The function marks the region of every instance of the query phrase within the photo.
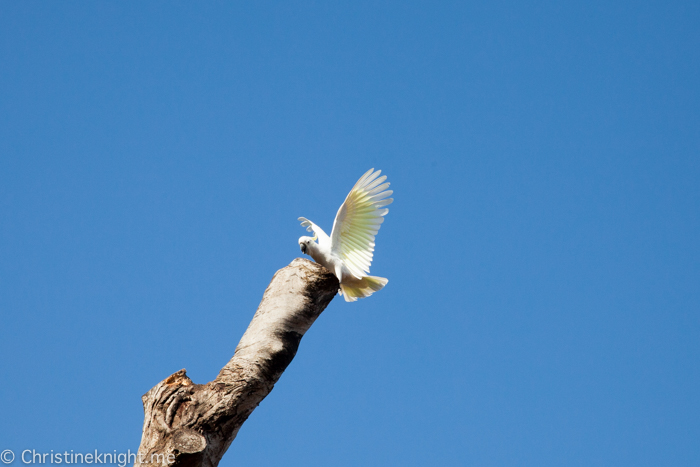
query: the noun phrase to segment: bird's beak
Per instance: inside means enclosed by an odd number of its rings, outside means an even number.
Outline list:
[[[301,252],[304,254],[306,254],[306,250],[307,250],[306,244],[302,244],[304,243],[300,244]]]

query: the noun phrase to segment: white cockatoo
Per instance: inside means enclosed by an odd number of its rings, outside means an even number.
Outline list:
[[[393,198],[388,198],[393,192],[387,189],[390,184],[385,182],[386,176],[380,176],[381,170],[370,169],[358,180],[337,212],[330,237],[317,225],[305,218],[300,217],[301,225],[314,232],[314,237],[303,236],[298,240],[302,253],[310,255],[314,260],[335,274],[340,283],[340,293],[348,303],[360,298],[365,298],[380,290],[388,283],[388,279],[368,275],[373,257],[375,237],[389,210],[385,207],[393,202]]]

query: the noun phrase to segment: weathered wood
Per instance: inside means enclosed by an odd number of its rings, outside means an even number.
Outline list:
[[[302,337],[337,293],[339,284],[335,276],[317,263],[298,258],[274,275],[250,324],[239,343],[233,356],[214,381],[203,385],[194,384],[187,376],[184,369],[168,377],[143,396],[145,416],[142,437],[135,465],[161,466],[216,467],[249,415],[269,393],[295,355]]]

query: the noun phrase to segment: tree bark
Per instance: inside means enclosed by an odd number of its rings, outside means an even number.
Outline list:
[[[141,444],[134,465],[163,466],[216,467],[249,415],[269,393],[295,355],[302,337],[337,293],[339,286],[337,278],[330,272],[318,264],[298,257],[288,266],[278,271],[265,291],[261,302],[250,324],[240,341],[233,356],[214,381],[203,385],[195,384],[187,377],[184,369],[175,373],[157,385],[142,397],[145,415]]]

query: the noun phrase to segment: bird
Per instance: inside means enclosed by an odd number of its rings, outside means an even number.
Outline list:
[[[340,283],[339,294],[348,302],[353,302],[360,298],[365,298],[380,290],[388,283],[388,279],[369,275],[375,244],[375,237],[389,209],[385,207],[393,202],[392,191],[387,189],[391,183],[385,183],[386,175],[380,176],[381,170],[375,171],[373,167],[363,175],[352,188],[336,215],[330,237],[317,225],[304,217],[298,218],[302,226],[314,233],[314,237],[304,236],[300,237],[298,242],[302,253],[308,255],[335,275]]]

